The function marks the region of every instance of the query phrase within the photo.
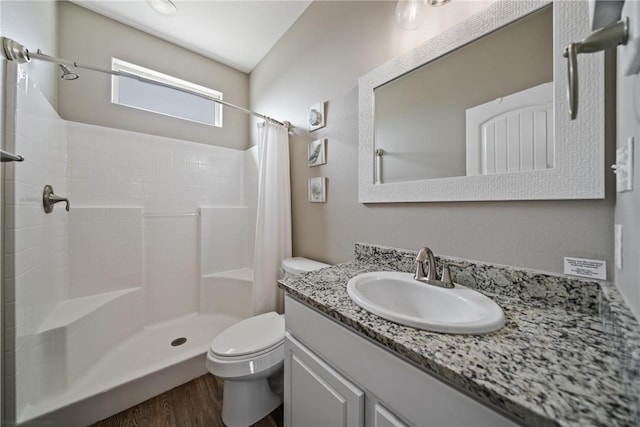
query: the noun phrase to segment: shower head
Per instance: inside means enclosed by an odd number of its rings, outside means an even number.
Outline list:
[[[79,78],[79,75],[76,73],[74,73],[67,67],[65,65],[59,64],[60,67],[62,72],[61,78],[64,80],[74,80]]]

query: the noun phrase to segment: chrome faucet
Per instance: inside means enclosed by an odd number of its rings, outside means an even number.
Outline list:
[[[454,288],[455,284],[453,283],[449,269],[450,266],[464,268],[465,266],[461,264],[450,263],[445,265],[443,271],[442,279],[438,279],[437,274],[435,258],[432,251],[428,247],[423,247],[418,252],[416,259],[416,272],[414,276],[414,279],[424,283],[444,288]],[[426,259],[429,265],[426,274],[424,268],[424,263]]]
[[[437,280],[437,274],[435,264],[435,259],[433,253],[430,248],[426,247],[422,247],[418,252],[415,260],[417,265],[416,266],[416,271],[414,277],[414,279],[419,281],[428,283],[430,281]],[[425,274],[424,266],[424,262],[427,258],[429,265],[428,270]]]

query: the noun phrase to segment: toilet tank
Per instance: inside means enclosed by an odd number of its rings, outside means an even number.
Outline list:
[[[322,263],[317,261],[302,257],[295,257],[291,258],[287,258],[282,261],[282,278],[288,277],[292,275],[296,275],[305,273],[325,267],[329,267],[329,264]]]

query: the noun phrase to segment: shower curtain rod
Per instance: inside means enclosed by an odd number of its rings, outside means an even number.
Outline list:
[[[238,106],[222,100],[187,89],[176,86],[122,71],[116,71],[97,67],[85,64],[80,64],[74,61],[53,57],[42,53],[39,48],[36,53],[31,52],[21,44],[12,39],[6,37],[2,37],[2,45],[5,57],[9,60],[14,61],[20,64],[29,63],[32,59],[36,59],[57,64],[80,68],[121,77],[131,78],[142,82],[164,87],[210,100],[221,105],[233,108],[271,123],[283,126],[289,130],[292,129],[291,123],[287,121],[282,122],[254,111]]]

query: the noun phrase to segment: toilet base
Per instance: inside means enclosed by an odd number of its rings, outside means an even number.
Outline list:
[[[284,402],[282,394],[274,393],[270,384],[269,377],[264,377],[247,381],[227,379],[224,380],[224,385],[222,415],[222,419],[227,427],[247,427],[266,416]],[[275,375],[283,375],[282,367]]]

